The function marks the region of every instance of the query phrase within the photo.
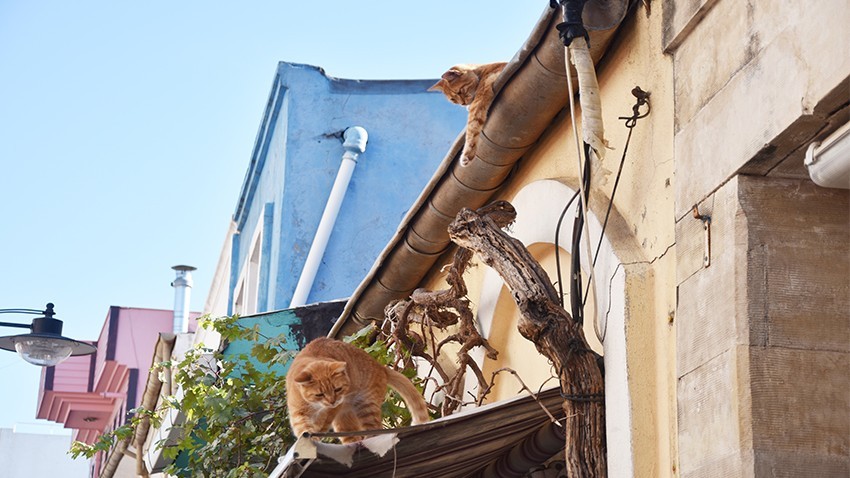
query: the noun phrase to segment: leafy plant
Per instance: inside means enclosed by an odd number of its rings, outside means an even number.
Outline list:
[[[180,361],[158,363],[153,368],[161,373],[170,368],[174,382],[182,393],[177,396],[165,396],[157,410],[134,409],[129,414],[133,417],[124,425],[101,435],[93,445],[74,441],[70,453],[74,457],[91,458],[99,452],[108,452],[116,443],[131,439],[137,426],[144,420],[150,420],[152,427],[159,427],[167,410],[174,410],[184,417],[181,436],[176,443],[154,443],[172,462],[165,471],[172,476],[205,478],[266,477],[276,465],[276,461],[294,442],[289,422],[286,404],[284,369],[295,353],[285,348],[286,339],[284,334],[273,337],[264,337],[258,326],[246,327],[240,324],[237,316],[214,319],[203,317],[198,325],[216,330],[226,342],[245,341],[252,343],[249,354],[228,354],[207,349],[202,344],[189,350]],[[373,330],[367,328],[352,336],[349,341],[365,350],[383,364],[390,366],[395,359],[395,352],[390,350],[385,342],[373,339]],[[392,392],[383,406],[386,427],[404,426],[410,423],[410,415],[400,398]],[[411,369],[401,371],[412,379],[416,372]]]
[[[394,368],[411,380],[421,393],[423,386],[421,381],[416,375],[416,369],[412,367],[397,366],[397,359],[400,355],[405,359],[410,359],[410,353],[404,350],[394,351],[388,342],[377,330],[372,324],[343,340],[362,349],[383,365]],[[397,428],[411,425],[412,417],[401,396],[392,389],[388,389],[386,398],[382,406],[382,420],[385,428]],[[402,363],[407,362],[402,359]]]
[[[264,337],[258,327],[247,328],[239,324],[237,315],[213,320],[207,317],[200,320],[199,324],[219,332],[223,340],[255,342],[249,354],[227,355],[207,349],[200,345],[188,351],[178,363],[165,362],[154,365],[159,371],[171,368],[174,382],[183,395],[165,397],[157,411],[134,409],[128,423],[100,436],[94,444],[73,443],[70,453],[75,457],[83,456],[90,458],[100,451],[108,451],[116,442],[130,438],[141,420],[150,419],[154,427],[160,426],[161,418],[168,409],[176,410],[184,417],[182,437],[174,444],[156,443],[166,456],[175,460],[165,471],[174,476],[221,478],[240,477],[265,477],[294,441],[289,425],[285,397],[285,379],[280,371],[293,356],[293,352],[284,348],[285,336]]]

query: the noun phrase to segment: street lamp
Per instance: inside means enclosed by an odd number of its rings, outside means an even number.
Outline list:
[[[61,336],[63,321],[54,318],[54,304],[48,303],[45,310],[41,311],[34,309],[0,309],[0,314],[9,313],[43,315],[34,319],[31,325],[0,322],[0,327],[28,328],[32,333],[0,337],[0,349],[16,352],[26,361],[35,365],[47,367],[56,365],[71,356],[88,355],[94,353],[97,349],[92,345]]]

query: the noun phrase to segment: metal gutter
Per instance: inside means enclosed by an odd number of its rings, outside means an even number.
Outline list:
[[[561,20],[560,10],[547,7],[526,42],[509,63],[495,86],[496,95],[481,137],[475,161],[463,168],[456,159],[463,147],[463,131],[457,138],[434,175],[401,223],[396,233],[352,296],[342,314],[330,332],[329,337],[350,335],[370,322],[382,319],[384,307],[391,301],[409,296],[450,246],[447,227],[462,207],[478,208],[490,201],[507,181],[516,164],[537,141],[568,102],[564,47],[555,27]],[[590,54],[596,64],[604,54],[629,8],[630,0],[589,0],[585,6],[583,19],[590,36]]]
[[[813,182],[821,187],[850,189],[850,121],[821,141],[816,141],[810,144],[806,152],[804,163]]]

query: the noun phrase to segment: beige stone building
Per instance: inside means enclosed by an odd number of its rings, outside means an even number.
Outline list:
[[[664,477],[847,477],[850,473],[850,182],[834,189],[815,185],[803,161],[810,144],[840,135],[850,116],[850,5],[846,0],[806,1],[737,0],[589,1],[584,14],[599,83],[605,133],[611,148],[594,168],[588,205],[591,251],[602,236],[585,314],[584,333],[596,350],[604,355],[609,476]],[[462,168],[456,159],[464,143],[461,136],[349,303],[331,335],[343,336],[384,317],[384,306],[419,289],[446,289],[444,268],[455,249],[445,229],[462,207],[477,208],[499,198],[511,201],[519,214],[509,233],[521,241],[555,281],[559,261],[564,282],[572,254],[582,255],[585,278],[592,273],[584,251],[573,251],[569,241],[577,201],[559,223],[560,214],[579,188],[579,161],[571,118],[563,46],[554,25],[561,21],[559,12],[547,9],[500,79],[475,162]],[[481,262],[465,274],[478,328],[500,353],[496,360],[474,355],[485,375],[509,366],[535,391],[553,374],[549,362],[516,332],[517,307],[498,274]],[[631,133],[621,118],[632,116],[635,86],[649,93],[649,115],[638,120]],[[487,400],[498,403],[517,394],[517,382],[502,373]],[[623,169],[604,234],[601,229],[619,168]],[[465,458],[446,451],[434,467]],[[478,384],[467,380],[470,393]]]

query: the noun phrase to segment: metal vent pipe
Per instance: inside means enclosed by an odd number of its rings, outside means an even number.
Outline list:
[[[176,279],[170,284],[175,290],[174,312],[173,325],[173,333],[177,334],[188,332],[189,313],[191,290],[193,284],[191,272],[197,269],[187,265],[179,265],[171,267],[176,273]]]

